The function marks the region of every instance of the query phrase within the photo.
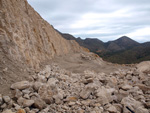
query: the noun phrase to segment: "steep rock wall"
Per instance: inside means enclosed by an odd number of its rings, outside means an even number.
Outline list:
[[[66,54],[70,52],[78,52],[82,49],[81,48],[75,41],[68,41],[61,37],[61,35],[57,33],[51,25],[41,18],[41,16],[28,4],[26,0],[0,0],[0,51],[3,51],[8,56],[15,60],[20,61],[22,61],[27,64],[34,68],[38,68],[39,67],[39,63],[45,60],[53,58],[56,55],[61,55]]]

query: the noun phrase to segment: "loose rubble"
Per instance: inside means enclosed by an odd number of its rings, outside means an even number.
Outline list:
[[[22,81],[15,83],[11,85],[12,96],[5,96],[0,94],[0,112],[5,113],[64,113],[130,113],[131,111],[135,113],[150,113],[150,73],[146,72],[147,73],[143,72],[137,68],[132,68],[129,70],[120,70],[113,73],[108,74],[102,73],[95,73],[94,71],[86,70],[84,74],[72,73],[60,68],[56,65],[47,65],[44,69],[35,75],[33,75],[31,81]]]

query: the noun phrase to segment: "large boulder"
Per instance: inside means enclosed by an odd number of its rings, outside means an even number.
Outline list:
[[[150,72],[150,61],[146,61],[142,62],[138,64],[137,63],[137,67],[136,65],[138,71],[141,72]]]

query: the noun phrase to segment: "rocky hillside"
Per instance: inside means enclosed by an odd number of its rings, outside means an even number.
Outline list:
[[[62,33],[59,32],[65,39],[70,40],[74,40],[78,42],[79,44],[80,45],[87,48],[92,52],[96,53],[97,54],[101,57],[103,58],[103,60],[114,63],[125,64],[138,63],[142,61],[150,60],[150,55],[149,50],[150,46],[149,42],[145,43],[139,43],[133,40],[126,36],[120,37],[119,39],[112,41],[107,42],[105,43],[99,40],[100,39],[92,38],[88,38],[84,39],[84,40],[80,38],[76,38],[70,34]]]
[[[0,83],[2,87],[0,89],[0,93],[6,93],[7,95],[8,88],[13,82],[22,80],[22,79],[26,78],[31,74],[32,74],[31,68],[36,70],[39,69],[41,62],[54,58],[54,56],[58,56],[63,55],[70,53],[78,52],[82,51],[82,48],[74,41],[73,40],[69,41],[63,38],[60,34],[56,32],[52,26],[43,19],[41,17],[27,2],[26,0],[0,0]]]
[[[26,0],[12,0],[14,1],[8,0],[1,0],[0,3],[0,48],[9,55],[15,60],[19,61],[23,61],[28,64],[32,67],[37,68],[39,65],[39,63],[45,60],[53,58],[56,55],[61,55],[66,54],[70,52],[80,51],[80,47],[78,45],[75,41],[68,41],[61,37],[61,35],[57,33],[51,25],[41,18],[41,16],[28,4]]]

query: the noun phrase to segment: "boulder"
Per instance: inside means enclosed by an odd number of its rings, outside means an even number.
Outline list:
[[[11,89],[17,89],[22,90],[30,87],[30,83],[27,81],[20,81],[22,82],[17,82],[11,85]]]
[[[145,61],[140,63],[135,67],[137,67],[137,71],[140,72],[144,73],[145,72],[150,72],[150,61]]]

